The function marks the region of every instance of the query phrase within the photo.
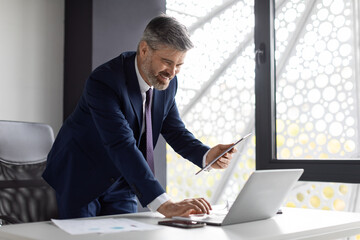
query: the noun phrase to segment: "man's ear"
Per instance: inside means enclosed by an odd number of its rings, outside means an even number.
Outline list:
[[[149,46],[148,45],[146,42],[147,41],[141,41],[139,44],[139,52],[141,57],[143,57],[147,55],[149,50]]]

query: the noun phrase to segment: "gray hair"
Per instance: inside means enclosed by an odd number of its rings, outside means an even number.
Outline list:
[[[193,43],[191,41],[186,27],[176,20],[175,18],[163,14],[154,18],[149,22],[144,31],[142,36],[141,41],[145,41],[153,50],[158,50],[160,45],[165,45],[173,48],[179,51],[185,51],[189,50],[194,47]]]

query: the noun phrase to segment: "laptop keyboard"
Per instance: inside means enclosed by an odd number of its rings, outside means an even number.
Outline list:
[[[225,217],[227,213],[229,208],[230,208],[229,204],[226,204],[225,208],[224,205],[220,206],[219,205],[213,206],[213,210],[210,211],[210,214],[190,214],[190,216],[188,217],[174,217],[172,218],[183,220],[202,221],[216,223],[221,223]]]
[[[210,220],[216,222],[221,222],[225,217],[228,211],[226,208],[221,208],[223,209],[215,209],[210,212],[210,214],[192,214],[191,213],[190,218],[195,221],[198,220]]]

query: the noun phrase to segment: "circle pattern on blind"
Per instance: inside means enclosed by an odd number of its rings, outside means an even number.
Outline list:
[[[276,43],[276,58],[277,62],[276,85],[277,151],[279,159],[312,159],[351,158],[359,156],[359,148],[357,142],[358,121],[356,121],[358,114],[356,82],[355,70],[355,51],[353,31],[354,27],[351,14],[352,2],[331,0],[327,1],[302,1],[287,1],[276,13],[275,27]],[[314,9],[309,9],[310,13],[306,19],[306,6],[311,6],[314,2]],[[294,24],[295,28],[289,27],[290,23]],[[303,29],[300,25],[305,21]]]
[[[353,47],[351,3],[333,0],[317,1],[311,11],[310,18],[300,33],[290,54],[284,55],[292,37],[297,30],[300,21],[311,1],[298,0],[276,1],[277,12],[275,21],[276,37],[276,63],[283,61],[283,67],[277,78],[277,145],[279,158],[317,158],[346,157],[359,151],[355,139],[358,132],[357,117],[355,116],[356,102]],[[188,129],[198,138],[209,146],[232,142],[254,128],[254,48],[252,36],[254,24],[253,1],[240,1],[224,10],[218,15],[211,15],[227,2],[220,0],[211,1],[205,0],[195,1],[167,0],[167,13],[181,20],[191,31],[191,38],[196,47],[188,53],[179,78],[179,87],[176,99],[179,110]],[[215,203],[224,203],[234,200],[255,167],[255,135],[240,148],[232,161],[231,170],[218,170],[194,176],[199,168],[182,158],[167,145],[167,191],[174,200],[196,197],[205,197]],[[336,210],[351,210],[351,196],[354,186],[350,184],[299,182],[286,199],[284,206]],[[233,55],[233,51],[239,44],[243,46],[231,64],[225,64],[227,59]],[[213,81],[208,89],[202,92],[209,81]],[[206,23],[194,29],[205,18]],[[199,95],[198,101],[192,101]]]

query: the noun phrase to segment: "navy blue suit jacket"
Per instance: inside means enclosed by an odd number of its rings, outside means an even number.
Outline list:
[[[83,206],[96,198],[108,189],[115,179],[122,178],[125,184],[131,187],[132,191],[136,194],[141,204],[145,206],[165,191],[154,177],[144,157],[139,149],[142,121],[142,99],[135,69],[135,52],[126,52],[95,69],[87,81],[81,98],[75,110],[64,123],[58,135],[48,156],[48,165],[42,177],[55,189],[61,201],[70,203],[74,208]],[[177,77],[171,80],[168,88],[162,91],[154,90],[153,94],[152,117],[153,143],[154,147],[161,133],[169,145],[178,153],[198,166],[202,166],[202,157],[209,148],[196,139],[185,127],[179,115],[175,100],[175,96],[177,89]]]

